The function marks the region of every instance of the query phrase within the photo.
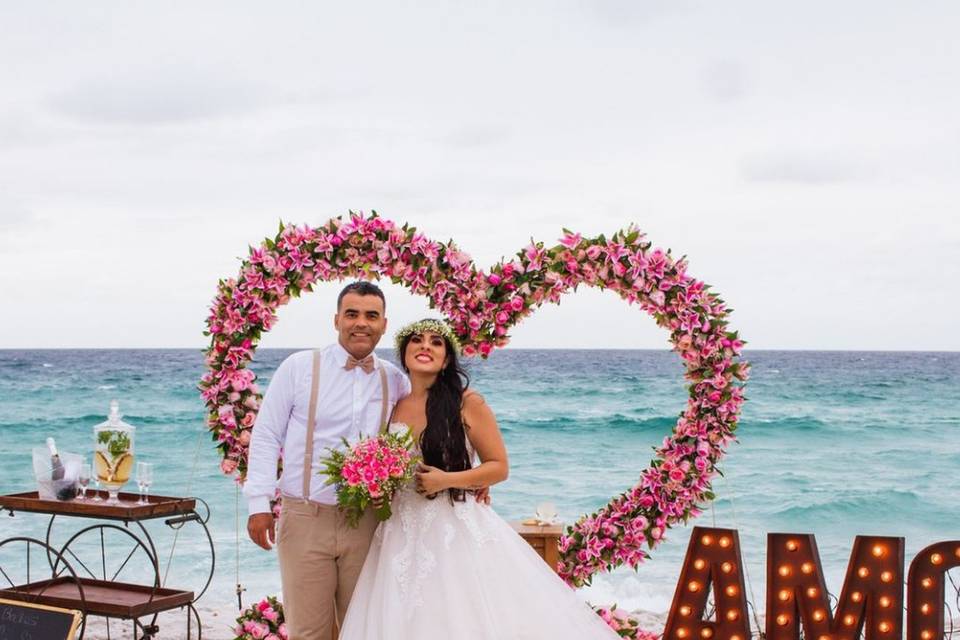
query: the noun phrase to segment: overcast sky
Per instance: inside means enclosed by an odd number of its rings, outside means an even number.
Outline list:
[[[956,2],[688,2],[678,1],[422,2],[0,2],[0,347],[201,347],[205,315],[218,278],[235,275],[248,245],[274,233],[279,219],[316,225],[353,208],[414,224],[436,240],[453,238],[483,266],[513,253],[532,237],[553,244],[564,226],[592,236],[637,223],[655,244],[689,256],[691,274],[712,284],[735,309],[731,322],[755,348],[960,350],[960,209],[960,9]],[[664,347],[666,336],[646,315],[609,294],[584,289],[557,307],[544,308],[513,332],[517,347]],[[330,341],[336,283],[286,307],[263,346],[309,346]],[[388,315],[394,326],[425,314],[426,303],[390,285]]]

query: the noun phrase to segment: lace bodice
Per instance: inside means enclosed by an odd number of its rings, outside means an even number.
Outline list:
[[[391,422],[388,426],[388,432],[393,433],[401,433],[405,431],[409,432],[413,430],[406,423],[400,422]],[[468,454],[474,466],[478,463],[478,455],[469,438],[465,436],[465,440],[467,448]],[[418,439],[414,439],[414,450],[417,455],[421,455]]]

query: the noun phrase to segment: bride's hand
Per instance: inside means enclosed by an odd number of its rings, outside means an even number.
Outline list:
[[[432,495],[449,488],[447,481],[447,473],[438,468],[420,463],[415,474],[416,489],[418,493],[426,495]]]

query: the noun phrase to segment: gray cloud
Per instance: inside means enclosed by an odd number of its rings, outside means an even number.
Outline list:
[[[199,71],[187,68],[148,70],[85,81],[50,97],[48,104],[54,113],[81,121],[109,124],[163,124],[245,114],[256,111],[266,106],[264,97],[267,93],[252,85],[233,81],[217,73]]]
[[[747,157],[741,162],[740,171],[743,178],[750,182],[766,182],[814,185],[865,181],[873,177],[876,171],[869,163],[852,157],[845,157],[843,153],[828,149],[817,151],[778,151]]]
[[[30,228],[36,222],[36,215],[21,202],[16,199],[8,198],[0,193],[0,246],[4,249],[3,253],[9,257],[11,253],[18,253],[21,249],[20,244],[21,232]]]
[[[512,135],[510,128],[500,125],[477,125],[464,126],[452,131],[441,139],[444,143],[454,148],[463,149],[494,146],[509,140]]]
[[[9,112],[0,115],[0,153],[11,153],[19,150],[34,149],[62,143],[76,138],[78,134],[76,130],[54,123],[42,121],[36,117],[19,112]]]
[[[626,27],[654,21],[670,14],[681,13],[687,10],[689,3],[681,0],[649,0],[642,2],[631,0],[586,0],[578,3],[582,9],[594,15],[609,26]]]
[[[746,86],[742,66],[732,61],[715,61],[704,68],[701,73],[701,80],[705,93],[719,102],[730,102],[743,97],[746,93]]]

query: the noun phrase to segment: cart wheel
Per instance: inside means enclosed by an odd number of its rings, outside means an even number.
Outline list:
[[[203,507],[203,513],[197,510],[183,513],[166,519],[164,524],[181,536],[180,530],[187,529],[189,533],[189,539],[195,539],[199,534],[205,536],[209,550],[209,571],[206,572],[202,587],[192,589],[196,595],[193,600],[195,604],[207,591],[212,581],[216,565],[216,550],[208,524],[210,516],[210,509],[206,502],[197,497],[191,497],[198,505]],[[173,561],[173,553],[166,560],[165,573],[171,573],[171,565]],[[181,576],[181,573],[175,565],[171,574]],[[178,579],[178,584],[183,584],[182,577]],[[200,527],[200,532],[196,531],[195,527]]]
[[[111,582],[118,581],[145,584],[153,584],[154,590],[160,587],[159,570],[152,544],[149,540],[145,541],[126,528],[113,524],[94,524],[78,531],[60,548],[59,557],[65,562],[67,558],[79,571],[88,575],[93,579]],[[54,563],[53,571],[54,575],[59,575],[63,568],[59,560]]]
[[[86,628],[87,608],[83,585],[71,564],[63,557],[62,553],[41,540],[28,537],[13,537],[0,541],[0,580],[5,598],[30,603],[40,603],[45,592],[53,584],[74,583],[78,596],[80,606],[70,606],[81,611],[81,621],[77,640],[83,640]],[[59,571],[54,570],[48,579],[48,568],[40,555],[41,550],[48,559],[53,558]],[[29,588],[33,583],[48,583],[38,584],[36,588]],[[35,553],[39,558],[34,558]]]

